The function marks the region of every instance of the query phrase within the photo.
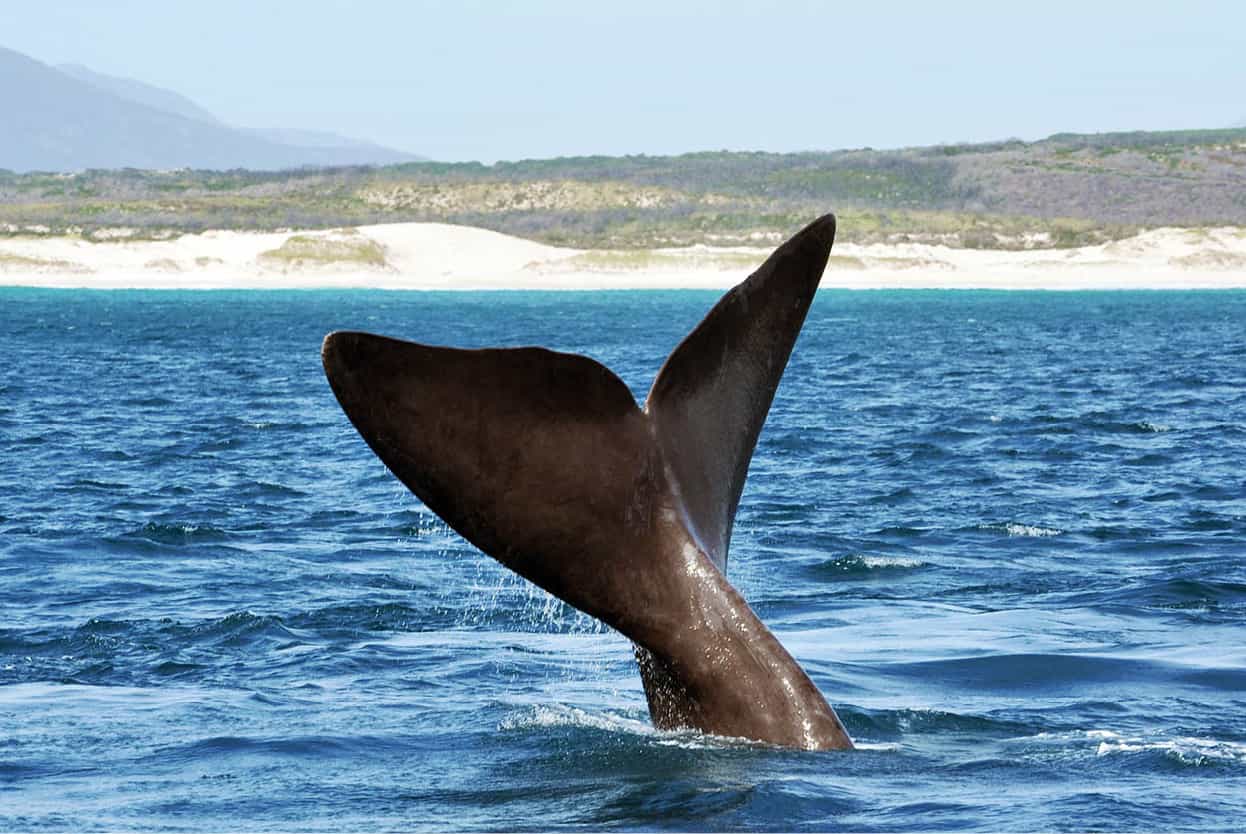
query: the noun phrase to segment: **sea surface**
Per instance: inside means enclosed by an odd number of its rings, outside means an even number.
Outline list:
[[[756,450],[735,530],[728,574],[839,711],[860,750],[816,754],[651,728],[628,641],[521,581],[462,541],[389,475],[345,419],[325,382],[317,352],[326,332],[344,327],[457,346],[537,344],[591,355],[613,368],[641,399],[663,358],[717,299],[707,292],[491,293],[75,291],[0,289],[0,830],[340,831],[405,830],[1246,830],[1246,292],[820,292]]]

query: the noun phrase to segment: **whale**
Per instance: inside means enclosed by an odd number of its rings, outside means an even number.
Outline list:
[[[783,747],[810,750],[845,750],[854,746],[840,719],[815,684],[727,579],[727,562],[734,521],[758,437],[828,261],[836,230],[835,215],[826,213],[778,247],[756,271],[726,293],[665,360],[641,406],[616,374],[589,357],[536,347],[469,349],[431,345],[363,332],[339,331],[325,336],[320,354],[328,382],[346,416],[385,466],[433,512],[476,548],[563,601],[610,626],[632,641],[652,724],[660,730],[689,730]]]

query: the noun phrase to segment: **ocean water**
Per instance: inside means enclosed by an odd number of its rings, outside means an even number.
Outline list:
[[[641,398],[664,357],[716,300],[716,293],[103,292],[0,289],[0,830],[739,830],[1246,830],[1246,293],[820,292],[759,442],[736,524],[729,575],[836,707],[861,750],[815,754],[651,728],[628,642],[509,574],[460,540],[387,473],[341,414],[318,365],[323,334],[345,327],[458,346],[538,344],[591,355],[616,370]]]

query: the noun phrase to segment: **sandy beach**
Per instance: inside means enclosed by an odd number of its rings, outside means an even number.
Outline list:
[[[112,240],[93,242],[78,238],[18,237],[0,239],[0,285],[76,288],[217,289],[234,288],[377,288],[410,290],[724,288],[738,282],[766,258],[773,247],[696,247],[658,250],[575,250],[545,245],[476,228],[430,223],[406,223],[333,230],[266,233],[211,231],[164,241],[126,241],[124,229]],[[1246,288],[1246,229],[1227,227],[1207,229],[1158,229],[1109,244],[1072,249],[972,250],[921,244],[868,245],[836,244],[822,287],[860,289],[902,288],[1027,289],[1179,289]]]

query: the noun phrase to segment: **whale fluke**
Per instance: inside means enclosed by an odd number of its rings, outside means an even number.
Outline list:
[[[656,426],[656,436],[679,489],[690,526],[707,555],[724,571],[733,523],[753,451],[780,380],[827,263],[836,228],[834,215],[823,216],[779,248],[754,274],[728,292],[665,361],[651,388],[644,408]]]
[[[624,383],[606,367],[586,357],[531,347],[473,350],[431,346],[358,332],[333,332],[323,341],[322,358],[331,387],[350,420],[387,467],[432,510],[479,549],[561,599],[620,631],[635,643],[653,721],[661,728],[683,727],[808,749],[851,748],[851,740],[818,690],[725,578],[732,526],[755,443],[827,261],[836,229],[833,215],[825,215],[784,244],[748,279],[727,293],[667,359],[641,410]]]

